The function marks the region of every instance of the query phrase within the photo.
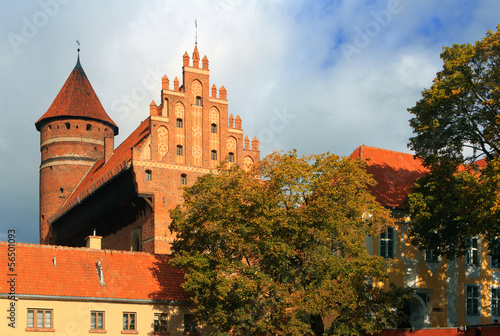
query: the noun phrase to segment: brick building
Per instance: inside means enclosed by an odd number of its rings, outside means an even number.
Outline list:
[[[260,157],[258,140],[244,137],[241,118],[228,113],[227,92],[223,85],[218,89],[209,82],[209,63],[206,55],[201,61],[196,45],[191,60],[187,52],[183,56],[183,68],[182,83],[175,77],[172,88],[166,74],[162,79],[162,86],[159,105],[152,101],[149,107],[149,116],[118,147],[114,148],[114,136],[118,134],[118,127],[106,113],[85,74],[79,60],[61,90],[48,110],[34,125],[41,135],[40,198],[40,243],[72,246],[84,246],[86,237],[96,231],[98,235],[103,236],[102,246],[109,249],[143,251],[154,253],[169,253],[174,236],[169,230],[169,210],[181,202],[182,187],[193,183],[197,177],[212,171],[225,159],[228,165],[236,164],[245,167],[259,161]]]

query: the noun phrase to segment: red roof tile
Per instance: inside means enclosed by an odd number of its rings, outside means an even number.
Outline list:
[[[44,115],[35,123],[36,129],[40,131],[41,126],[45,120],[61,117],[86,118],[104,122],[111,126],[116,136],[118,133],[118,127],[108,115],[105,111],[100,101],[92,87],[78,59],[77,63],[75,67],[68,78],[52,104]]]
[[[63,205],[49,221],[51,222],[60,216],[102,185],[108,180],[125,169],[128,169],[132,154],[131,149],[134,147],[140,147],[144,140],[149,134],[150,126],[150,119],[148,118],[137,127],[135,131],[114,150],[113,154],[105,164],[103,159],[98,160],[88,172]]]
[[[181,286],[184,279],[184,272],[168,265],[171,256],[149,254],[149,253],[62,247],[58,246],[27,244],[15,244],[15,294],[20,295],[31,295],[120,299],[175,301],[188,301],[187,295]],[[9,293],[10,285],[6,282],[12,277],[11,272],[7,269],[8,247],[7,242],[0,242],[0,261],[5,269],[0,274],[0,293]],[[104,285],[101,285],[97,269],[97,261],[102,265]]]
[[[415,158],[410,154],[362,145],[357,148],[349,157],[354,159],[359,158],[366,161],[368,165],[367,170],[374,178],[377,182],[376,186],[370,188],[371,193],[375,196],[378,202],[387,207],[404,208],[404,201],[416,179],[424,175],[428,170],[422,166],[421,160]]]

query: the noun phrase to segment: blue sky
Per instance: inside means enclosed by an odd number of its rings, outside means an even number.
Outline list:
[[[408,122],[410,116],[406,109],[413,106],[441,66],[440,54],[442,46],[476,41],[499,24],[500,2],[496,0],[396,0],[302,1],[278,0],[150,1],[40,0],[34,1],[2,2],[0,14],[0,193],[0,240],[5,240],[8,228],[16,228],[19,242],[38,243],[38,201],[39,135],[33,124],[48,108],[76,63],[76,39],[81,41],[81,63],[104,107],[121,130],[115,144],[119,143],[148,116],[151,99],[158,102],[163,73],[171,79],[181,77],[182,55],[186,50],[190,55],[194,47],[194,20],[198,19],[198,46],[201,56],[206,55],[210,61],[211,83],[227,88],[230,113],[241,115],[245,135],[259,137],[262,157],[274,150],[295,148],[302,154],[330,152],[347,156],[360,144],[408,152],[406,145],[411,134]]]

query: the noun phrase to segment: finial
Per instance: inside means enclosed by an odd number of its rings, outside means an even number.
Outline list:
[[[195,19],[195,45],[197,45],[197,19]]]
[[[77,53],[78,51],[77,58],[77,65],[76,63],[75,68],[82,68],[80,62],[79,57],[80,47],[79,49],[80,44],[79,40],[76,40],[77,46],[78,44]]]
[[[80,46],[79,48],[80,44],[79,40],[76,40],[77,45],[78,45],[77,51],[79,54],[80,50]]]

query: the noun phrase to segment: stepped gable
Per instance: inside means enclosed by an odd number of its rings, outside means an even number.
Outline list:
[[[39,132],[41,127],[46,122],[58,118],[77,118],[90,119],[102,122],[109,125],[117,136],[118,132],[118,127],[108,115],[105,111],[100,101],[92,87],[81,65],[78,57],[77,63],[73,70],[55,99],[47,111],[34,125]]]
[[[422,165],[422,161],[416,158],[411,154],[362,145],[357,148],[349,157],[353,159],[359,158],[368,164],[367,170],[378,183],[374,186],[369,188],[371,193],[375,196],[377,201],[386,207],[403,209],[405,206],[405,199],[413,185],[415,180],[429,171]]]
[[[183,271],[169,266],[170,256],[136,252],[64,247],[58,246],[27,244],[15,244],[16,258],[16,295],[62,297],[150,300],[182,302],[188,302],[187,295],[181,286],[184,278]],[[1,272],[0,277],[0,293],[9,293],[8,272]],[[5,266],[8,262],[8,243],[0,241],[0,260]],[[99,278],[98,262],[102,268],[102,279]]]
[[[64,204],[50,220],[52,222],[81,201],[101,186],[107,181],[122,171],[129,168],[132,157],[132,147],[141,148],[144,141],[150,133],[150,118],[147,118],[132,132],[130,136],[117,147],[107,162],[104,162],[104,158],[97,161],[68,198]]]

